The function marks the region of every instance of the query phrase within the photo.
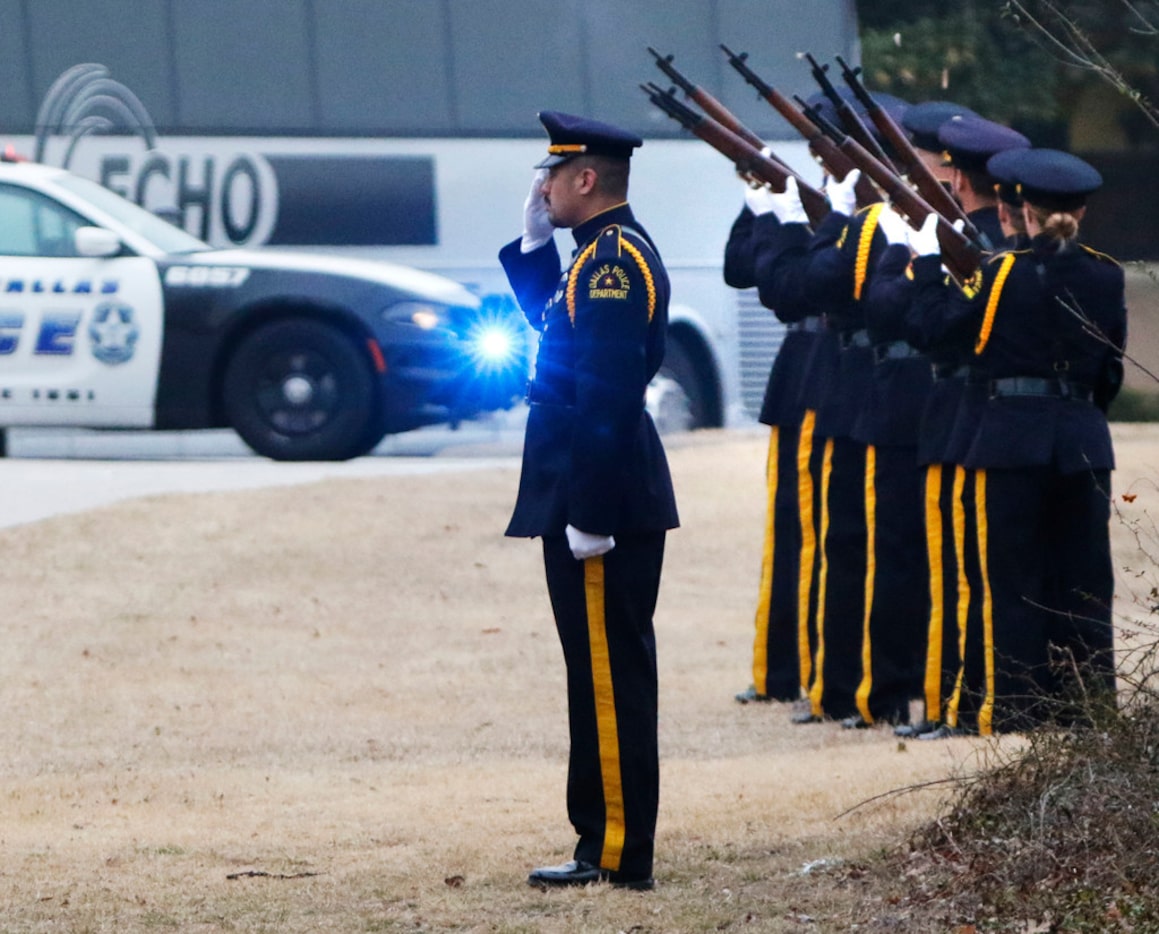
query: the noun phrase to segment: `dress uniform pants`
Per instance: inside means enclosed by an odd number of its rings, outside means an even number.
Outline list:
[[[828,438],[825,443],[822,469],[820,559],[817,618],[818,644],[809,694],[813,714],[839,719],[857,715],[856,692],[861,679],[861,654],[864,608],[867,532],[865,512],[864,479],[866,445],[849,438]]]
[[[569,817],[579,837],[574,857],[630,879],[651,878],[659,786],[657,729],[658,689],[653,617],[660,582],[665,532],[616,536],[616,546],[604,556],[576,561],[563,536],[543,537],[546,580],[567,669],[570,742],[567,799]]]
[[[1109,542],[1110,478],[1107,469],[1062,475],[1047,467],[977,470],[974,488],[982,585],[980,633],[968,632],[965,676],[968,687],[979,696],[978,727],[980,734],[1024,730],[1049,720],[1072,720],[1078,684],[1070,673],[1077,670],[1084,694],[1113,698],[1114,674],[1112,617],[1113,573]]]
[[[910,699],[921,695],[925,664],[929,598],[923,507],[923,469],[918,466],[915,447],[870,445],[866,452],[865,481],[865,510],[867,522],[867,568],[865,580],[865,613],[861,652],[862,668],[856,703],[863,719],[870,723],[882,720],[894,723],[908,723]]]
[[[756,692],[780,701],[797,700],[801,691],[798,645],[798,572],[801,544],[797,466],[799,426],[772,426],[767,462],[767,510],[759,593],[756,613],[753,664],[753,684]]]

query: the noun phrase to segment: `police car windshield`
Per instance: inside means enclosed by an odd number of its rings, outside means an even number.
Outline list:
[[[206,243],[91,180],[76,175],[61,175],[55,180],[59,186],[77,195],[168,254],[197,252],[209,249]]]

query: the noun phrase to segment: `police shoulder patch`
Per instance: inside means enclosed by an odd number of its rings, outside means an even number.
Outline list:
[[[595,300],[627,300],[630,292],[630,282],[628,274],[619,262],[605,262],[597,264],[589,276],[588,285],[588,298]]]

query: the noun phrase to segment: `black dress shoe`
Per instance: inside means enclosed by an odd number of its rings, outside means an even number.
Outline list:
[[[757,692],[754,686],[750,686],[745,690],[733,696],[739,704],[760,703],[772,702],[772,698],[768,695]]]
[[[655,882],[652,878],[627,878],[618,873],[607,871],[585,861],[573,860],[558,866],[540,867],[535,869],[529,874],[528,883],[533,886],[542,889],[557,887],[580,886],[606,881],[614,886],[636,890],[653,890]]]
[[[902,738],[916,738],[937,728],[938,724],[924,719],[914,724],[900,724],[896,726],[893,731],[895,736]]]

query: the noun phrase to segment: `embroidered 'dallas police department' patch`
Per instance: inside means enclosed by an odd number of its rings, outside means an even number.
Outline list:
[[[619,265],[611,264],[603,264],[590,277],[588,286],[589,292],[588,299],[601,299],[626,300],[629,296],[630,283],[628,275]]]

